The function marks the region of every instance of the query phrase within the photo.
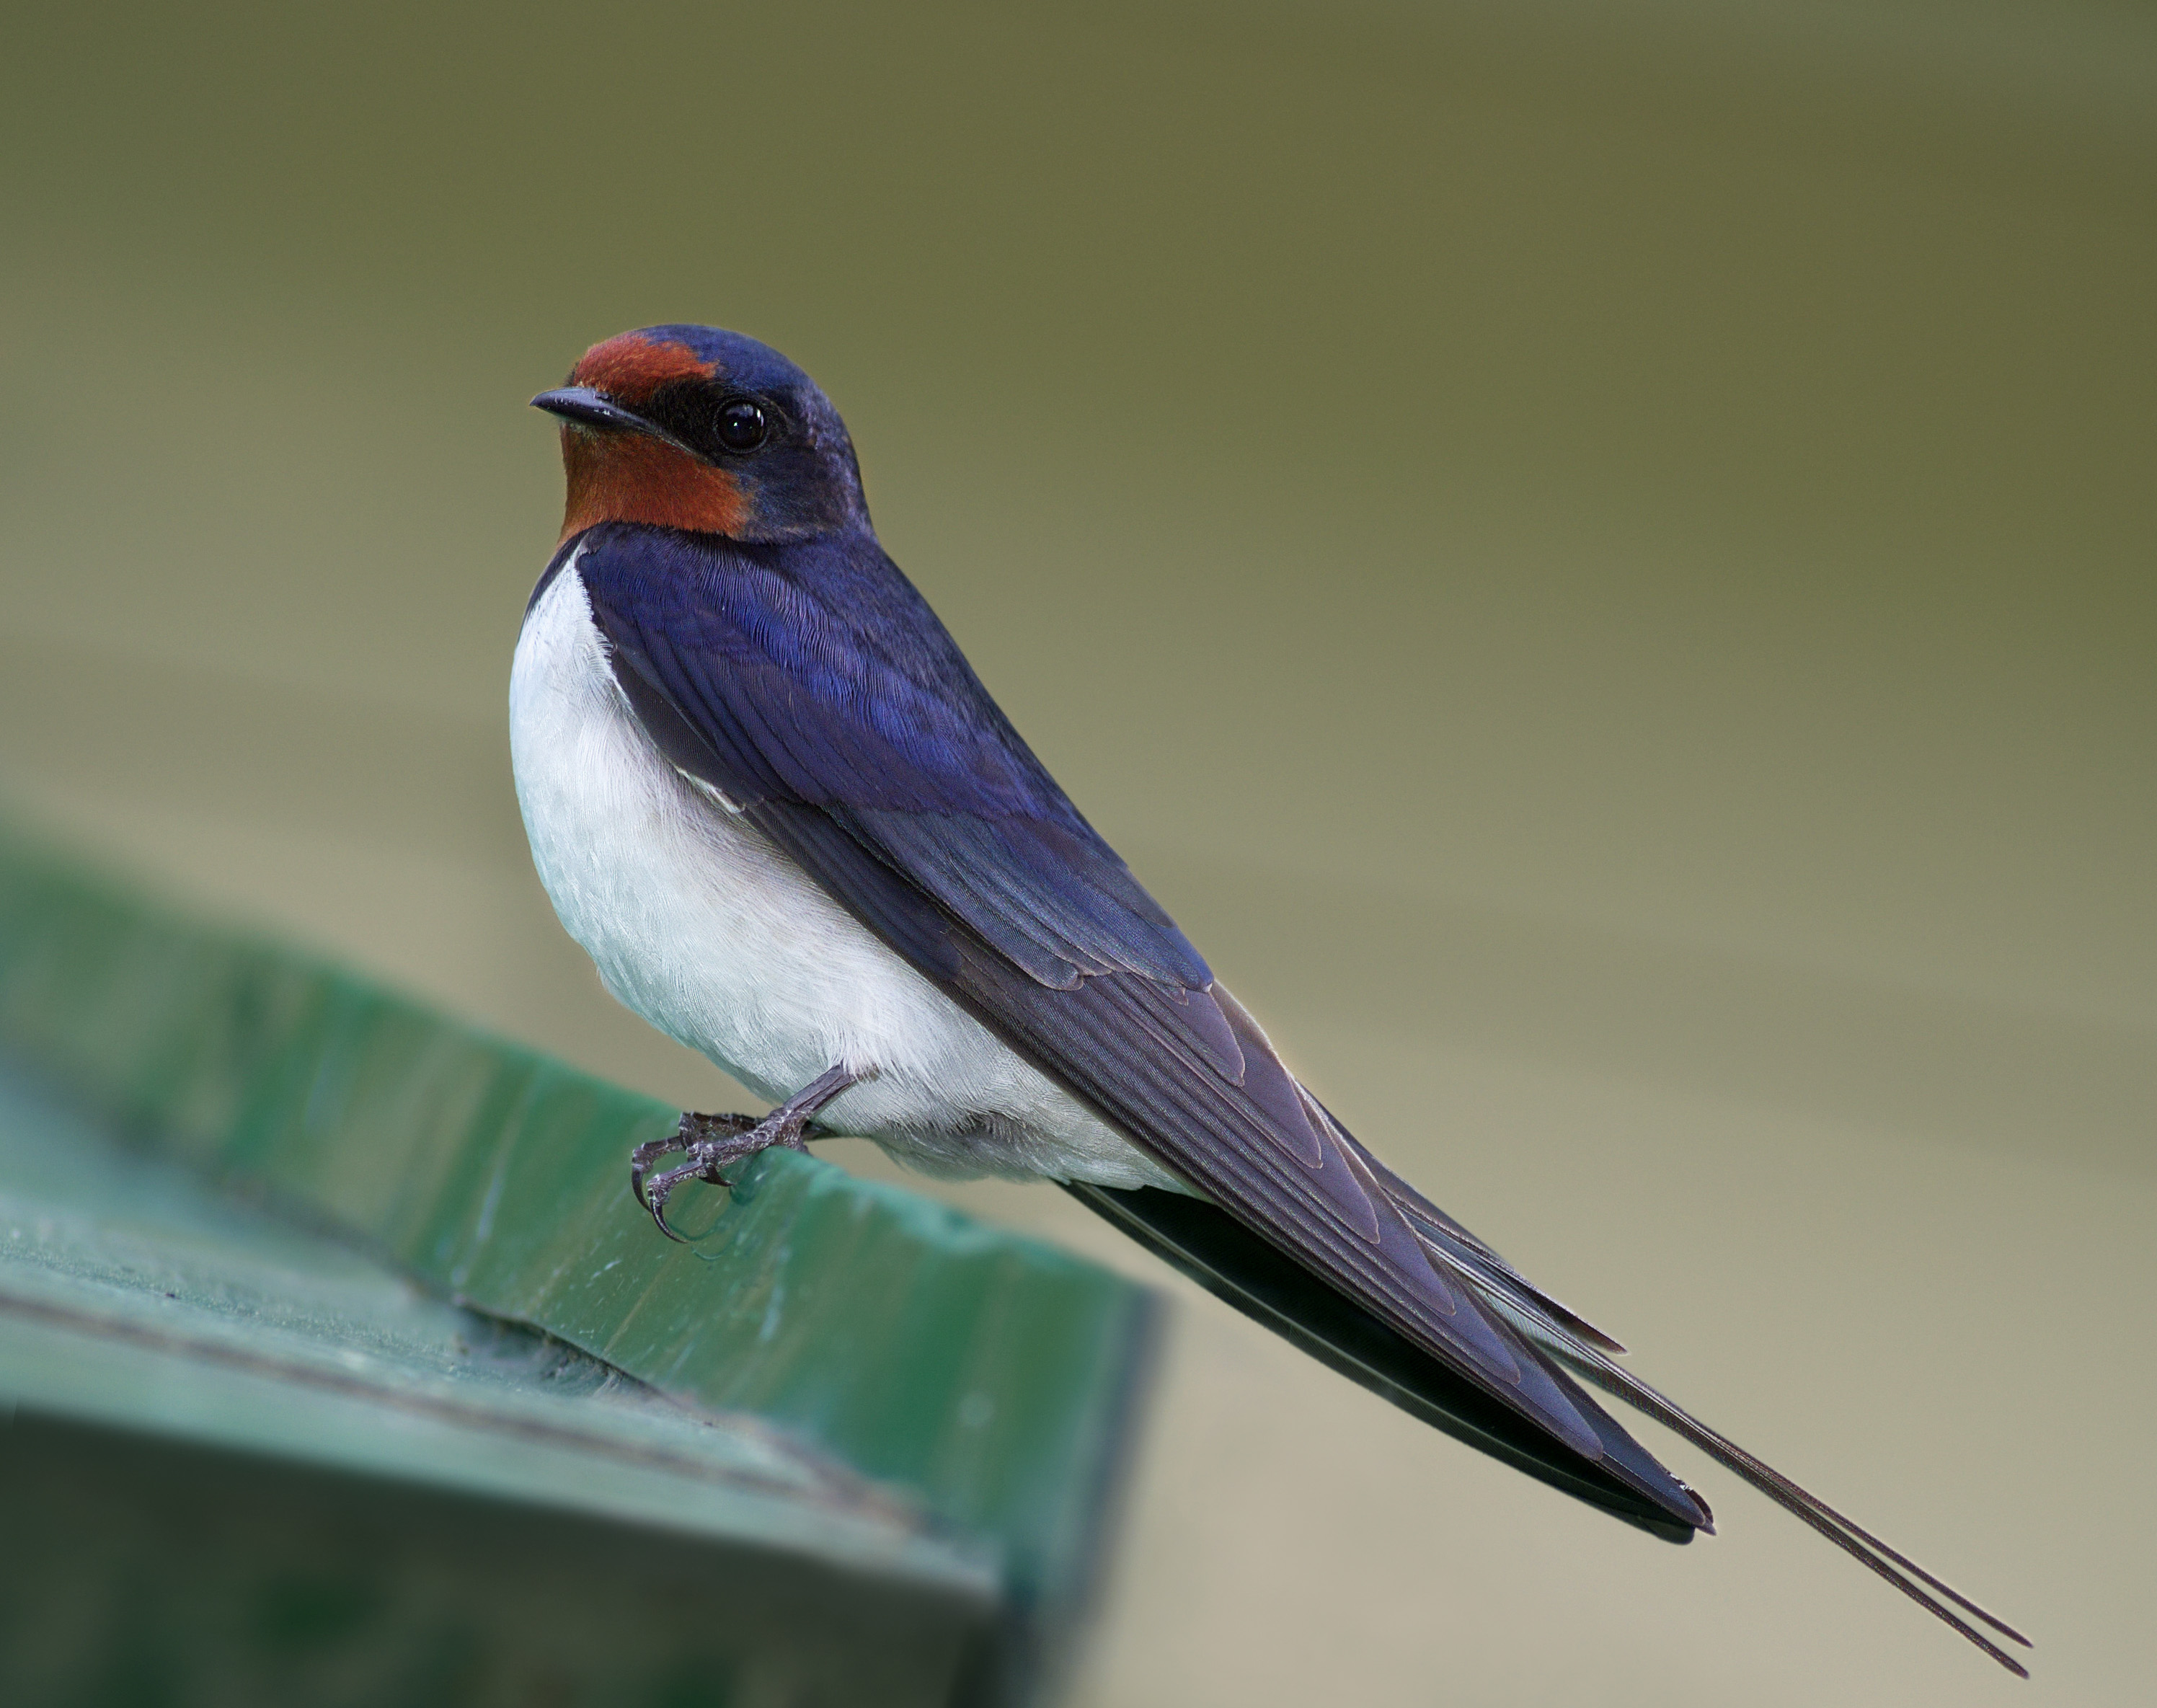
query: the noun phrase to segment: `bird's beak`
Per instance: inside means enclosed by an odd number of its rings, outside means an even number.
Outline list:
[[[652,433],[656,431],[652,424],[617,404],[600,392],[587,386],[569,386],[543,393],[531,399],[532,406],[574,423],[594,428]]]
[[[568,386],[541,394],[531,399],[532,405],[572,424],[603,431],[627,431],[658,440],[691,457],[702,460],[701,454],[662,427],[620,406],[599,390],[585,386]]]

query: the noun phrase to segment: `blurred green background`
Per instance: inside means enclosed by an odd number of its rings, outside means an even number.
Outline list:
[[[2148,1626],[2157,1047],[2157,22],[2143,5],[1674,1],[1204,5],[1143,8],[14,8],[1,63],[0,785],[8,800],[234,914],[270,921],[587,1067],[704,1109],[741,1095],[608,1002],[531,878],[508,779],[502,702],[518,616],[560,513],[552,424],[523,407],[589,343],[634,324],[704,319],[764,337],[816,373],[852,424],[882,533],[1041,754],[1350,1124],[1510,1256],[1632,1343],[1643,1374],[2031,1629],[2049,1700],[2124,1700],[2157,1658]],[[1184,1289],[1186,1304],[1083,1703],[1974,1701],[2015,1687],[1830,1549],[1673,1443],[1722,1520],[1720,1538],[1666,1550],[1455,1448]],[[934,1188],[1169,1284],[1053,1191]]]

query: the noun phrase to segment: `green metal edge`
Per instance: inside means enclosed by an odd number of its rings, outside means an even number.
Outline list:
[[[248,1179],[370,1239],[425,1282],[490,1313],[534,1325],[672,1394],[703,1406],[759,1415],[865,1474],[909,1490],[939,1519],[998,1546],[1012,1603],[1052,1649],[1089,1592],[1154,1325],[1151,1295],[1095,1265],[792,1152],[759,1159],[702,1242],[687,1248],[661,1240],[625,1191],[627,1149],[671,1129],[678,1112],[455,1021],[284,945],[194,923],[0,825],[0,1048],[156,1148],[211,1173]]]

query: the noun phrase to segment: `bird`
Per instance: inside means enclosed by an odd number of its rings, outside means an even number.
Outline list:
[[[1708,1504],[1639,1444],[1587,1391],[1598,1387],[1691,1442],[2021,1677],[2025,1636],[1686,1411],[1618,1362],[1624,1346],[1537,1285],[1387,1166],[1288,1069],[1264,1031],[1023,742],[927,602],[878,543],[850,434],[823,391],[791,360],[746,335],[686,322],[636,329],[595,345],[533,405],[558,419],[566,491],[562,534],[528,602],[511,669],[510,733],[516,790],[536,870],[560,920],[616,1000],[774,1105],[766,1115],[685,1113],[676,1132],[631,1153],[630,1188],[662,1233],[678,1238],[666,1206],[689,1181],[729,1185],[735,1164],[832,1132],[860,1136],[928,1174],[1055,1181],[1215,1293],[1344,1373],[1454,1436],[1658,1536],[1681,1541],[1714,1528]]]

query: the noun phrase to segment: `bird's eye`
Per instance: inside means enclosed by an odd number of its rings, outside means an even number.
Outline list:
[[[736,399],[723,404],[718,413],[716,429],[718,443],[728,451],[742,454],[754,450],[764,442],[770,430],[766,412],[758,404],[744,399]]]

